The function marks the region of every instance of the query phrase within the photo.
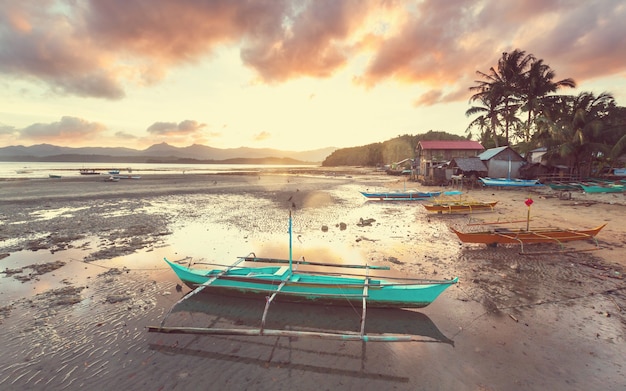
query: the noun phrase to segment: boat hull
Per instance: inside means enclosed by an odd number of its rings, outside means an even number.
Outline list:
[[[217,294],[246,297],[266,297],[277,291],[278,287],[284,282],[283,286],[275,298],[279,301],[302,302],[330,305],[361,305],[364,293],[365,277],[346,277],[295,272],[291,273],[287,266],[255,267],[245,267],[232,269],[226,272],[219,270],[202,270],[185,267],[166,260],[181,281],[194,289],[217,276],[202,291]],[[368,284],[366,298],[368,307],[377,308],[422,308],[428,306],[446,289],[457,282],[458,278],[452,280],[430,281],[406,283],[391,282],[373,277]]]
[[[609,185],[605,186],[595,185],[587,185],[581,184],[583,191],[587,193],[617,193],[624,192],[625,188],[624,185]]]
[[[378,193],[373,193],[361,192],[362,195],[369,199],[388,200],[423,200],[432,198],[441,195],[441,192],[400,192]]]
[[[497,203],[497,200],[492,202],[467,202],[453,203],[427,204],[422,204],[427,211],[432,212],[444,213],[461,212],[470,212],[478,210],[493,210]]]
[[[511,179],[501,178],[490,178],[484,177],[486,178],[481,177],[480,180],[485,186],[510,187],[524,187],[543,186],[538,179],[534,180]]]
[[[463,243],[499,244],[542,243],[556,243],[589,239],[595,237],[606,224],[587,230],[571,230],[549,229],[542,229],[533,231],[501,229],[483,232],[469,232],[467,233],[461,232],[451,227],[451,229]]]

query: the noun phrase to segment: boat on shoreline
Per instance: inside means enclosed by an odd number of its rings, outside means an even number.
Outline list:
[[[485,202],[466,200],[459,200],[455,201],[436,202],[431,204],[422,204],[427,211],[439,213],[459,213],[488,210],[492,211],[498,202],[498,201]]]
[[[457,236],[461,242],[466,243],[485,244],[491,246],[495,246],[499,244],[519,244],[522,248],[522,253],[524,253],[524,244],[543,243],[561,244],[565,242],[588,240],[593,240],[597,248],[598,244],[595,236],[607,225],[605,224],[589,229],[570,229],[550,228],[522,229],[511,229],[503,227],[499,227],[492,230],[476,232],[461,232],[453,227],[449,227]]]
[[[341,272],[340,269],[389,270],[387,267],[292,261],[295,266],[305,265],[322,266],[333,271],[304,271],[291,268],[288,260],[259,258],[251,254],[225,269],[196,269],[165,260],[182,282],[194,289],[203,285],[208,292],[227,295],[250,297],[265,297],[274,293],[279,293],[279,300],[291,302],[303,302],[327,305],[339,305],[352,306],[366,300],[368,308],[422,308],[428,306],[446,289],[457,282],[458,278],[450,280],[432,280],[390,277],[367,276],[363,274]],[[242,262],[264,262],[282,265],[244,267],[237,265]]]
[[[411,335],[366,335],[365,330],[366,308],[423,308],[430,304],[449,287],[458,282],[458,277],[448,280],[415,279],[406,277],[378,276],[370,273],[390,269],[386,266],[362,265],[349,265],[336,263],[316,262],[292,259],[292,222],[290,213],[289,224],[289,259],[258,258],[253,252],[230,265],[208,264],[219,268],[209,269],[192,267],[191,262],[186,266],[164,259],[180,280],[194,290],[174,304],[159,326],[149,327],[148,332],[236,335],[314,337],[345,340],[397,342],[414,340]],[[176,305],[203,291],[220,295],[259,298],[266,304],[259,328],[242,330],[241,328],[223,329],[206,328],[164,327],[165,321]],[[269,330],[265,328],[265,321],[270,305],[274,300],[289,302],[356,307],[361,306],[361,331],[356,333],[334,332],[320,332],[285,330]],[[302,270],[310,266],[324,270]],[[252,266],[245,264],[262,263],[266,266]],[[358,268],[365,272],[358,273]]]
[[[80,169],[79,171],[80,175],[99,175],[101,174],[93,169]]]
[[[522,179],[498,178],[480,177],[479,179],[485,186],[504,187],[523,187],[544,186],[539,181],[539,179],[526,180]]]
[[[597,183],[593,184],[589,183],[583,184],[581,182],[580,186],[585,193],[618,193],[626,191],[625,185],[621,184],[608,183],[604,184]]]
[[[462,193],[458,191],[449,191],[445,192],[439,191],[429,192],[425,192],[417,190],[410,190],[406,191],[378,192],[373,193],[367,192],[359,192],[365,197],[369,199],[385,201],[419,201],[429,199],[443,195],[458,195]]]

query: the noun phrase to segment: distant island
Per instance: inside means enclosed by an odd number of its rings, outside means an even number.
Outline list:
[[[245,147],[230,149],[222,149],[196,144],[186,147],[177,147],[164,143],[160,143],[143,150],[138,150],[127,148],[93,147],[84,147],[80,148],[64,147],[47,144],[41,144],[30,146],[10,146],[0,148],[0,161],[11,162],[82,162],[105,163],[170,163],[193,164],[243,164],[286,165],[312,165],[319,164],[337,149],[333,147],[301,152],[293,151],[286,151],[264,148],[249,148]]]

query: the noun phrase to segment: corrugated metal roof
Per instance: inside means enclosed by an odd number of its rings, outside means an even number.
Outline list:
[[[478,141],[466,140],[448,141],[450,140],[436,140],[432,141],[419,141],[418,146],[425,150],[435,149],[436,150],[484,150],[484,148]]]
[[[483,161],[476,157],[467,157],[465,158],[454,158],[453,161],[456,166],[465,172],[473,171],[482,172],[487,172],[488,170]]]
[[[501,147],[491,148],[487,150],[486,150],[477,156],[482,160],[489,160],[507,148],[509,147],[507,146],[503,146]]]
[[[525,159],[521,155],[509,146],[501,146],[503,147],[492,148],[485,151],[478,155],[479,158],[484,161],[490,160],[504,151],[506,151],[500,158],[505,161],[508,156],[508,160],[518,161],[522,161]],[[503,156],[506,159],[502,159]]]

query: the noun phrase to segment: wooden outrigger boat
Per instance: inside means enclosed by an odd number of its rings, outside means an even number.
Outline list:
[[[364,192],[360,192],[363,196],[369,199],[375,199],[383,201],[385,200],[390,201],[420,201],[430,199],[437,197],[441,195],[457,195],[462,193],[458,191],[449,191],[443,192],[439,191],[429,192],[424,192],[416,190],[409,190],[407,191],[377,192],[375,193]]]
[[[289,221],[290,245],[290,256],[288,260],[264,258],[259,258],[253,253],[241,258],[224,269],[198,269],[165,260],[180,279],[186,284],[194,289],[176,304],[202,291],[221,294],[249,297],[262,297],[265,301],[265,308],[260,328],[252,330],[232,329],[222,330],[181,328],[177,327],[163,327],[169,312],[159,326],[147,328],[151,332],[250,335],[309,336],[347,340],[378,341],[411,341],[411,336],[384,335],[370,336],[365,334],[365,322],[366,308],[420,308],[430,305],[444,290],[458,282],[458,277],[451,280],[429,280],[369,275],[371,270],[390,270],[385,266],[361,265],[345,265],[334,263],[321,263],[302,260],[293,261],[291,255],[291,215]],[[361,332],[353,334],[343,334],[304,332],[285,330],[265,330],[265,319],[270,305],[274,300],[294,302],[304,302],[317,304],[362,306]],[[325,272],[297,270],[300,265],[323,266],[333,270]],[[258,262],[275,264],[271,266],[239,266],[247,262],[252,263]],[[341,269],[364,269],[365,273],[342,272]]]
[[[503,178],[498,178],[480,177],[479,179],[485,186],[504,187],[526,187],[543,186],[538,179],[528,180],[519,179]]]
[[[473,201],[464,201],[453,201],[437,202],[430,204],[422,204],[426,210],[430,212],[443,213],[459,213],[489,210],[493,210],[496,205],[498,201],[487,202]]]
[[[621,184],[588,184],[590,183],[584,184],[581,183],[580,185],[585,193],[618,193],[626,191],[626,186]]]
[[[423,192],[415,190],[416,191],[408,191],[382,192],[373,193],[365,192],[360,192],[363,196],[369,199],[385,200],[398,201],[402,201],[423,200],[438,196],[442,193],[440,192]]]
[[[520,244],[524,253],[523,244],[536,243],[556,243],[560,245],[564,242],[578,241],[589,239],[594,240],[597,248],[598,243],[595,237],[606,224],[590,229],[577,230],[573,229],[543,228],[530,230],[519,229],[497,228],[492,230],[479,232],[460,232],[453,227],[449,227],[458,237],[464,243],[477,243],[490,245],[505,244]]]

